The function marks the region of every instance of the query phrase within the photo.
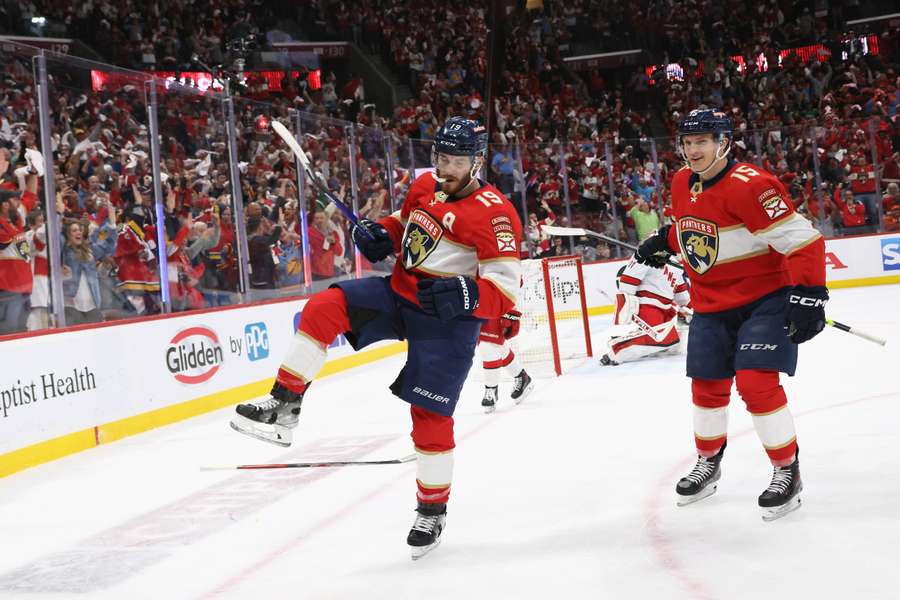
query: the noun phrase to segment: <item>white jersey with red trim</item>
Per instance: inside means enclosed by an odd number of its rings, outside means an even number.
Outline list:
[[[488,319],[500,317],[516,304],[521,278],[519,251],[522,235],[522,226],[515,209],[497,188],[489,184],[484,184],[466,197],[451,200],[441,190],[429,171],[417,178],[410,187],[401,210],[379,221],[388,231],[399,255],[391,277],[392,290],[408,301],[417,304],[417,282],[422,279],[464,275],[476,279],[479,293],[479,304],[473,316]]]
[[[687,306],[690,301],[689,289],[682,270],[667,265],[662,268],[657,268],[637,262],[633,257],[618,277],[618,286],[621,294],[626,295],[636,296],[640,306],[652,306],[665,310],[674,309],[678,306]],[[627,305],[622,298],[617,298],[615,324],[623,324],[630,323],[631,317],[630,310],[626,315]]]

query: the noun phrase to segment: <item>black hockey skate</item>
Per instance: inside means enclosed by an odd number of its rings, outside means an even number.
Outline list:
[[[767,489],[759,496],[758,503],[762,510],[762,519],[767,522],[778,519],[801,507],[801,500],[799,495],[802,490],[802,482],[799,470],[799,448],[794,462],[784,467],[775,467],[772,480]]]
[[[482,401],[482,406],[484,407],[485,413],[491,413],[495,411],[498,397],[498,386],[485,386],[485,392]]]
[[[515,378],[514,388],[511,394],[511,399],[517,404],[521,403],[533,390],[534,386],[533,380],[523,368]]]
[[[418,502],[416,518],[407,538],[407,543],[411,548],[412,560],[417,560],[438,546],[441,541],[440,537],[445,526],[446,518],[446,503],[426,503]]]
[[[606,354],[604,354],[600,359],[600,361],[601,365],[606,366],[616,366],[620,363],[614,361]]]
[[[236,414],[229,423],[233,429],[239,432],[261,440],[285,447],[290,446],[292,442],[292,430],[297,426],[303,397],[303,393],[293,393],[276,382],[273,387],[269,397],[256,402],[236,405]]]
[[[697,502],[714,494],[717,489],[717,482],[721,476],[721,469],[720,465],[727,442],[726,442],[716,455],[708,458],[698,455],[698,459],[692,471],[678,482],[676,486],[676,492],[678,496],[677,505],[682,506]]]

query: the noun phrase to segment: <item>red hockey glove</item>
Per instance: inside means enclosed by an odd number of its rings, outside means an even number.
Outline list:
[[[519,332],[522,313],[517,310],[513,309],[501,316],[500,323],[503,331],[503,335],[506,340],[514,338]]]

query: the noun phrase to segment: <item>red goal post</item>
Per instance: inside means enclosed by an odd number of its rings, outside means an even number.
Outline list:
[[[592,356],[592,349],[581,256],[561,256],[523,261],[523,284],[517,309],[523,313],[519,336],[513,340],[516,354],[528,365],[551,364],[556,375],[561,375],[566,361]]]

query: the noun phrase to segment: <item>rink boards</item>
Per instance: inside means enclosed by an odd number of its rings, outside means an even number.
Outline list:
[[[304,301],[295,298],[247,306],[212,310],[132,322],[81,328],[60,333],[25,336],[0,342],[4,365],[0,374],[0,477],[73,453],[266,394],[295,330]],[[827,240],[827,276],[831,288],[900,282],[900,233]],[[615,274],[624,261],[612,261],[585,265],[584,272],[588,308],[591,314],[610,312],[615,289]],[[405,343],[386,342],[356,354],[341,337],[332,346],[322,377],[405,351]]]

